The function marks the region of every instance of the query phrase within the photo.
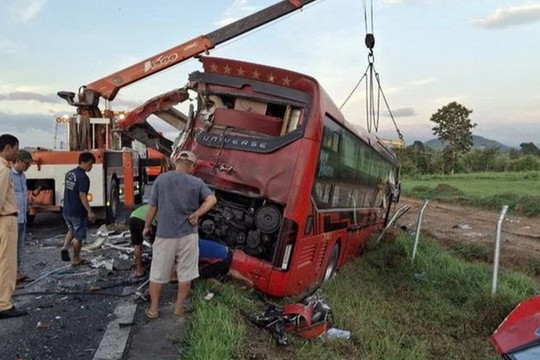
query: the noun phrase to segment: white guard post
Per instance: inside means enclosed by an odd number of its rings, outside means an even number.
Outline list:
[[[416,231],[415,239],[412,256],[411,263],[413,263],[417,252],[417,248],[418,246],[422,223],[424,212],[430,200],[426,200],[419,214]]]
[[[496,294],[498,278],[499,259],[501,243],[501,237],[502,223],[505,217],[506,213],[508,209],[508,205],[504,205],[501,210],[497,223],[496,238],[494,257],[493,269],[492,288],[491,293],[493,298]]]

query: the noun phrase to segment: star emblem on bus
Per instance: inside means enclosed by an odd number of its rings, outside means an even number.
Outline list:
[[[254,79],[259,79],[260,75],[260,71],[259,73],[256,69],[252,74]]]
[[[287,77],[286,77],[281,81],[283,81],[283,85],[288,86],[290,85],[291,79],[290,79]]]
[[[268,77],[268,81],[272,82],[273,83],[275,79],[275,77],[271,72],[270,75]]]
[[[245,72],[245,70],[241,67],[237,70],[237,74],[240,76],[244,76]]]
[[[218,70],[218,66],[214,63],[213,62],[210,66],[210,70],[213,72],[217,72]]]
[[[230,74],[231,72],[231,67],[229,65],[225,65],[227,66],[224,66],[224,73],[226,74]]]

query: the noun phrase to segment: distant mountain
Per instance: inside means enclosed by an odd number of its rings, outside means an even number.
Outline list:
[[[509,152],[512,148],[501,143],[497,141],[488,139],[477,135],[473,135],[473,148],[481,149],[490,148],[496,148],[503,152]],[[435,150],[442,150],[447,144],[442,142],[438,139],[432,139],[424,143],[425,146]]]

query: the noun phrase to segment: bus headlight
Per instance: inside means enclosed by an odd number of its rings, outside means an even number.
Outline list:
[[[286,270],[288,267],[290,257],[292,249],[292,244],[287,244],[289,245],[286,245],[282,263],[281,268],[282,270]]]

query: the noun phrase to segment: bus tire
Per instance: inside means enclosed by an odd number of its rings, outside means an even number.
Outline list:
[[[334,276],[336,272],[337,264],[339,257],[340,247],[338,243],[336,243],[333,248],[327,263],[323,276],[322,283],[327,282],[331,280]]]
[[[118,214],[120,203],[119,196],[119,192],[118,185],[116,180],[111,180],[111,187],[109,193],[109,198],[108,196],[109,203],[106,209],[106,223],[111,224],[115,222]]]

